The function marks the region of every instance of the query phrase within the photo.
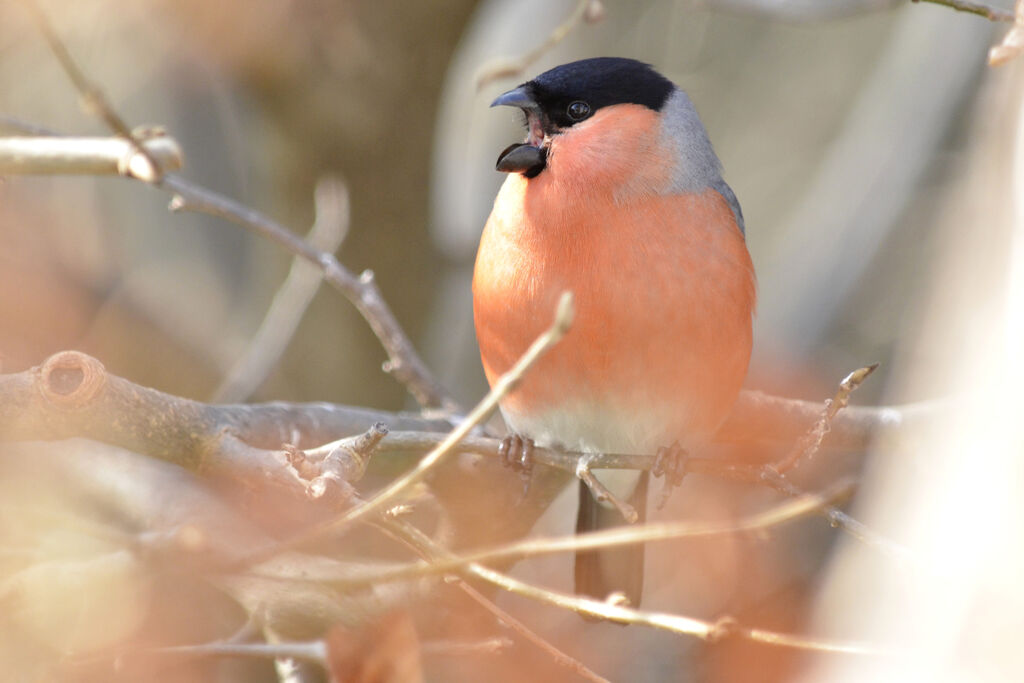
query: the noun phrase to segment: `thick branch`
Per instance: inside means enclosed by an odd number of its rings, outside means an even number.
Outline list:
[[[82,138],[60,137],[21,137],[0,137],[0,175],[43,174],[120,175],[137,177],[148,168],[144,159],[140,166],[140,156],[136,149],[136,144],[119,137],[86,137]],[[139,143],[154,160],[165,170],[178,170],[182,164],[182,152],[174,138],[163,136],[153,136]]]
[[[98,360],[71,350],[51,356],[43,365],[21,373],[0,375],[0,438],[7,440],[48,440],[85,437],[143,453],[196,470],[210,465],[216,443],[222,433],[230,432],[253,448],[279,449],[283,444],[310,446],[365,431],[380,421],[392,429],[426,429],[435,432],[451,428],[448,422],[407,415],[318,403],[303,404],[269,403],[254,405],[210,405],[145,388],[107,372]]]
[[[198,470],[211,455],[211,444],[226,430],[254,448],[275,449],[286,443],[308,448],[365,431],[382,421],[392,432],[381,444],[378,453],[425,452],[438,445],[453,425],[445,420],[325,403],[269,403],[246,405],[209,405],[146,388],[107,372],[99,361],[79,352],[65,351],[54,355],[40,366],[20,373],[0,375],[0,440],[46,440],[85,437],[168,460]],[[745,391],[716,439],[732,443],[795,443],[819,418],[823,404]],[[848,450],[864,449],[881,432],[897,432],[940,411],[935,404],[917,404],[908,406],[875,408],[849,407],[834,417],[824,446]],[[605,454],[594,457],[591,467],[649,469],[654,456],[644,454]],[[536,447],[534,461],[574,472],[578,458],[573,454]],[[497,456],[499,440],[470,434],[454,451]],[[703,459],[693,458],[688,465],[689,471],[699,472],[706,466]]]

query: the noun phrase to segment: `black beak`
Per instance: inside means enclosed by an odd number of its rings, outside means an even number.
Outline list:
[[[539,111],[539,106],[529,93],[525,86],[520,86],[499,96],[491,103],[490,107],[501,106],[511,106],[518,107],[527,111]]]
[[[516,172],[522,173],[528,178],[533,178],[545,168],[546,162],[547,150],[536,146],[520,143],[511,145],[501,152],[496,164],[496,170],[507,173]],[[534,113],[539,114],[540,110],[539,106],[529,93],[525,86],[520,86],[499,96],[491,103],[491,107],[500,106],[512,106],[520,108],[529,114]]]
[[[514,172],[521,172],[528,178],[533,178],[543,170],[546,164],[546,153],[545,149],[522,143],[514,143],[501,152],[496,164],[496,170],[507,173]]]

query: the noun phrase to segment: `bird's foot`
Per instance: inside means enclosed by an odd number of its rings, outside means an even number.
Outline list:
[[[533,469],[533,460],[534,440],[515,434],[503,438],[499,446],[499,455],[503,465],[510,468],[514,471],[519,472],[523,480],[523,491],[522,496],[523,500],[528,495]]]
[[[674,442],[671,446],[659,448],[651,472],[655,477],[665,477],[665,482],[661,496],[656,509],[661,510],[667,502],[673,489],[681,484],[686,474],[690,457],[689,453],[680,446],[678,442]]]

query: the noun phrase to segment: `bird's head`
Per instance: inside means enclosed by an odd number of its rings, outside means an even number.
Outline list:
[[[673,83],[658,73],[649,65],[632,59],[602,57],[578,61],[556,67],[501,95],[492,102],[491,106],[511,106],[520,108],[525,115],[527,131],[526,142],[511,145],[499,155],[496,167],[499,171],[521,173],[532,179],[545,169],[550,155],[560,136],[584,128],[602,113],[606,125],[615,126],[615,109],[623,110],[622,104],[645,108],[651,114],[659,113],[676,89]]]

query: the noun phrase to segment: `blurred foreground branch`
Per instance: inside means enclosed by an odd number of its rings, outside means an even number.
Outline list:
[[[267,377],[283,353],[323,280],[323,272],[297,255],[286,279],[275,295],[262,323],[250,342],[244,354],[238,359],[214,394],[213,399],[218,402],[237,402],[246,400]],[[318,181],[314,194],[316,218],[307,238],[312,246],[332,254],[338,249],[348,232],[350,216],[349,194],[345,184],[340,178],[326,177]]]
[[[574,611],[580,614],[625,624],[638,624],[682,635],[693,636],[712,643],[731,637],[738,637],[773,645],[824,652],[855,654],[880,654],[880,650],[867,645],[824,640],[752,628],[743,627],[733,617],[725,616],[712,622],[685,616],[645,611],[613,603],[558,592],[542,588],[493,570],[471,561],[462,572],[465,576],[481,579],[513,594],[546,604]],[[386,527],[432,562],[453,562],[454,557],[413,526],[399,520],[389,520]]]

